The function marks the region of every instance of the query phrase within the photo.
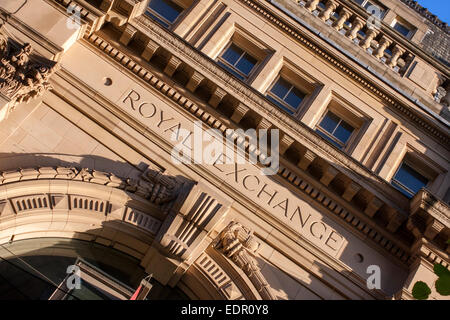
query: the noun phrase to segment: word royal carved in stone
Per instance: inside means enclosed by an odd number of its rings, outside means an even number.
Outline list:
[[[9,111],[17,105],[21,103],[27,103],[33,99],[41,96],[44,92],[50,88],[49,79],[56,69],[56,65],[52,60],[47,63],[39,63],[31,61],[30,56],[32,52],[32,48],[30,44],[26,43],[18,47],[13,44],[6,36],[0,33],[0,94],[7,103],[7,108],[3,109]],[[6,112],[0,119],[6,118],[7,112]],[[2,104],[0,108],[4,107]]]

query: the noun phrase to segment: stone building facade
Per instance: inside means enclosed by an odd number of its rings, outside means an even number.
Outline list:
[[[385,0],[370,1],[330,0],[4,0],[0,2],[0,257],[0,295],[46,299],[65,276],[69,262],[81,257],[133,289],[145,275],[152,274],[152,298],[177,297],[199,299],[412,299],[412,288],[417,281],[425,281],[432,290],[431,299],[443,299],[435,290],[434,263],[448,268],[450,259],[449,87],[448,46],[436,48],[432,35],[448,42],[447,26],[426,14],[411,1]],[[263,174],[265,147],[239,133],[255,129],[259,138],[279,137],[270,146],[277,146],[279,158],[274,175]],[[214,161],[177,162],[172,155],[177,146],[185,149],[183,155],[218,140],[223,149],[214,153]],[[24,261],[49,279],[25,290],[19,279],[26,268],[4,262]],[[236,144],[246,157],[257,154],[259,162],[225,161]],[[196,132],[214,128],[219,135],[197,138]]]

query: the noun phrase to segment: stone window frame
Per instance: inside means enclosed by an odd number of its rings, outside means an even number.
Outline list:
[[[183,10],[178,16],[173,23],[167,22],[168,26],[167,25],[167,29],[172,30],[174,30],[189,13],[192,9],[200,0],[164,0],[167,1],[172,2],[179,6],[183,8]],[[161,16],[159,14],[155,12],[149,7],[151,0],[147,2],[147,5],[144,11],[150,13],[157,16]],[[166,20],[163,18],[161,18],[161,20]],[[150,17],[147,15],[148,18],[152,18]]]
[[[266,97],[270,90],[279,78],[281,76],[305,94],[305,96],[295,112],[291,114],[277,107],[277,109],[300,121],[305,112],[307,111],[320,91],[324,86],[324,84],[307,73],[292,62],[282,56],[281,63],[278,64],[278,69],[267,79],[265,87],[261,91]]]
[[[340,118],[352,126],[354,129],[349,139],[341,150],[350,155],[352,154],[356,147],[362,139],[365,133],[369,127],[373,119],[366,115],[360,110],[344,100],[343,98],[339,97],[336,93],[332,92],[329,100],[325,108],[323,108],[322,113],[312,128],[315,131],[325,116],[329,111],[333,113]]]
[[[415,27],[410,23],[408,21],[397,15],[393,20],[390,25],[393,30],[398,34],[404,37],[409,40],[411,40],[417,31],[417,28]],[[409,32],[406,36],[394,29],[394,26],[398,23],[404,27],[409,30]]]
[[[250,85],[263,68],[274,54],[275,50],[266,44],[247,33],[244,28],[235,23],[231,31],[229,36],[223,41],[223,45],[215,51],[217,52],[213,59],[217,62],[221,56],[227,49],[231,44],[234,44],[241,49],[248,53],[252,56],[257,59],[257,62],[245,80],[240,80]]]
[[[393,169],[388,177],[387,181],[392,184],[392,181],[403,163],[405,163],[414,170],[418,173],[425,177],[428,181],[426,188],[430,189],[437,180],[440,175],[446,174],[446,170],[444,169],[424,154],[417,150],[407,143],[403,151],[399,156]]]

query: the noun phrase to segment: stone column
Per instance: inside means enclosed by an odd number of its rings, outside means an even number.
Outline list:
[[[361,47],[365,50],[366,50],[370,47],[373,40],[376,36],[379,33],[373,29],[368,29],[367,34],[366,32],[366,37],[363,41],[361,45]]]
[[[348,30],[347,34],[346,34],[349,39],[352,40],[355,38],[356,38],[357,34],[362,28],[364,25],[364,21],[361,19],[357,17],[353,20],[352,27],[350,30]]]
[[[326,5],[325,9],[321,12],[319,16],[321,20],[325,22],[326,21],[330,18],[331,14],[338,6],[338,5],[335,1],[331,0],[329,0]]]
[[[311,12],[315,10],[316,9],[318,4],[319,4],[320,0],[310,0],[306,3],[305,7],[307,10]]]
[[[405,52],[406,51],[397,45],[395,45],[395,46],[393,49],[392,55],[388,63],[388,66],[392,68],[394,68],[396,65],[397,67],[398,60]]]
[[[351,12],[343,8],[340,13],[340,15],[338,19],[333,24],[334,29],[338,31],[340,31],[343,27],[344,23],[351,17]]]
[[[383,36],[380,40],[379,42],[379,46],[375,52],[374,51],[374,56],[379,59],[381,59],[384,55],[385,50],[392,44],[392,41]]]

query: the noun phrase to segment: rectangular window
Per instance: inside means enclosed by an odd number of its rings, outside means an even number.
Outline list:
[[[230,45],[223,51],[218,60],[218,64],[226,69],[240,79],[245,81],[249,76],[251,72],[254,68],[258,62],[258,60],[247,52],[242,49],[235,44],[230,42]]]
[[[279,107],[284,110],[291,114],[295,113],[300,105],[306,94],[304,93],[289,82],[280,76],[273,85],[267,94],[267,98],[274,103]]]
[[[398,22],[396,22],[393,27],[394,29],[395,30],[404,36],[408,38],[410,34],[411,30],[409,28]]]
[[[172,25],[183,11],[184,8],[170,0],[151,0],[148,6],[148,11],[145,13],[158,21],[166,27],[168,27]]]
[[[322,119],[316,129],[316,132],[339,148],[341,149],[345,149],[347,143],[355,130],[355,128],[348,123],[332,112],[328,111]]]
[[[421,174],[415,170],[404,161],[391,181],[391,184],[409,198],[412,198],[420,189],[428,184],[429,180]]]

